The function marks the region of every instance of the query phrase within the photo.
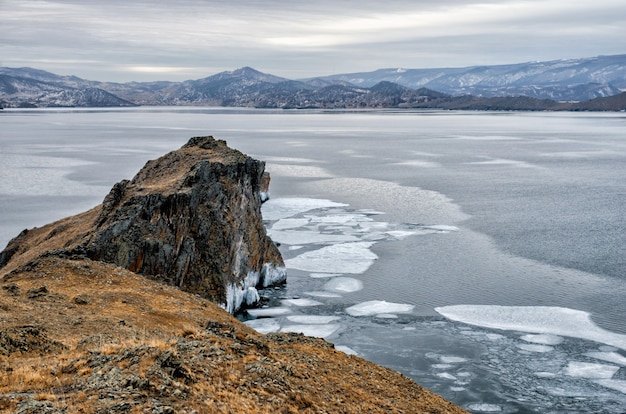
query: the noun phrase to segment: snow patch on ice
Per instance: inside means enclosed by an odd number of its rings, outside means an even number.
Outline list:
[[[369,301],[360,303],[347,308],[346,311],[350,316],[370,316],[378,314],[391,313],[405,313],[410,312],[414,309],[414,305],[395,303],[378,300]]]
[[[626,335],[614,333],[600,328],[591,321],[590,314],[586,312],[567,308],[538,306],[534,307],[486,305],[455,305],[435,308],[437,312],[451,320],[488,328],[535,333],[558,335],[583,339],[614,346],[626,350]]]

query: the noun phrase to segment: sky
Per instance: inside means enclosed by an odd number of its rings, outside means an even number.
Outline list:
[[[245,66],[286,78],[299,79],[333,74],[371,71],[381,68],[430,68],[504,64],[621,54],[626,53],[626,0],[620,0],[351,0],[242,0],[138,0],[0,0],[0,66],[38,68],[62,75],[75,75],[85,79],[114,82],[197,79]]]

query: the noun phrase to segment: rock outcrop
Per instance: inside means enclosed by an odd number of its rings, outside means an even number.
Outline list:
[[[100,205],[89,211],[42,227],[23,232],[9,243],[0,256],[0,270],[11,271],[42,254],[85,258],[110,263],[212,300],[232,313],[245,304],[250,305],[259,300],[256,288],[282,283],[286,280],[286,270],[278,249],[266,234],[261,215],[261,203],[268,198],[269,175],[264,171],[264,163],[228,147],[226,142],[209,137],[195,137],[180,149],[148,162],[132,180],[124,180],[116,184]]]

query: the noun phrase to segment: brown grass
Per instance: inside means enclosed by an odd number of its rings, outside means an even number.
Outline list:
[[[0,349],[0,412],[14,412],[23,404],[44,404],[67,413],[106,411],[117,404],[128,403],[127,412],[149,412],[158,406],[170,406],[177,412],[224,413],[315,413],[405,412],[458,413],[463,411],[399,374],[363,360],[337,351],[325,341],[292,334],[261,335],[244,325],[215,305],[201,298],[155,282],[114,266],[98,262],[47,257],[38,259],[0,283],[0,332],[27,326],[39,326],[44,334],[30,339],[30,350],[12,349],[8,355]],[[29,299],[26,292],[46,285],[47,294]],[[206,329],[208,321],[221,329]],[[19,289],[1,289],[12,283]]]

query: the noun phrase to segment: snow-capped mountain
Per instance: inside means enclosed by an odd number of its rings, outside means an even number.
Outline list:
[[[576,109],[584,110],[584,106],[567,105],[561,102],[580,102],[598,98],[612,97],[626,90],[626,54],[591,58],[480,67],[428,69],[383,69],[366,73],[342,74],[302,80],[291,80],[258,71],[249,67],[219,73],[205,78],[180,82],[148,82],[106,83],[81,79],[74,76],[61,76],[31,68],[0,68],[0,106],[12,107],[90,106],[175,105],[202,105],[240,107],[283,108],[381,108],[388,107],[466,109],[536,110]],[[607,110],[622,110],[621,98],[594,104]]]
[[[408,69],[381,69],[371,72],[341,74],[322,77],[325,81],[339,81],[367,87],[383,81],[393,82],[411,88],[424,87],[453,95],[461,95],[468,94],[487,97],[502,96],[524,96],[561,101],[580,101],[614,95],[626,90],[626,55],[614,55],[589,58],[536,62],[491,66],[477,66],[462,68]]]

